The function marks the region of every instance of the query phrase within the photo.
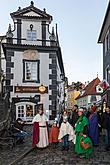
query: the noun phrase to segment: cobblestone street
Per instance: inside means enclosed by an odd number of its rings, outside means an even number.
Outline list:
[[[103,143],[101,142],[99,147],[94,148],[94,157],[90,160],[82,159],[78,158],[74,151],[73,143],[70,144],[70,148],[68,152],[66,151],[61,151],[61,148],[60,143],[56,149],[55,149],[50,146],[48,148],[44,149],[36,149],[32,151],[24,157],[25,158],[20,159],[18,163],[14,163],[17,165],[87,165],[85,164],[90,165],[110,165],[110,151],[108,152],[105,151]],[[7,148],[0,149],[0,165],[9,165],[22,155],[24,153],[32,147],[31,142],[32,137],[31,136],[27,136],[29,137],[25,139],[25,143],[24,143],[20,145],[16,145],[16,147],[11,150]],[[33,127],[29,126],[25,129],[31,130],[31,134],[32,132],[32,128]]]
[[[0,7],[0,18],[1,22],[0,35],[0,165],[110,165],[110,0],[69,0],[71,1],[51,0],[1,0]]]

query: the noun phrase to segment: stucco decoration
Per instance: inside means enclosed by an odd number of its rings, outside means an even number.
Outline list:
[[[39,59],[39,55],[38,51],[34,50],[27,50],[23,52],[23,59],[31,60],[35,60]]]
[[[40,15],[32,11],[30,12],[29,12],[25,14],[22,15],[24,16],[33,16],[42,17]]]

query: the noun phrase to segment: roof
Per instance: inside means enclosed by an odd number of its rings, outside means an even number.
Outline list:
[[[110,19],[108,20],[109,16],[110,12],[110,1],[109,1],[108,5],[105,16],[101,29],[100,34],[98,39],[98,43],[103,43],[103,38],[105,34],[106,36],[106,33],[110,25]],[[107,20],[108,21],[108,25],[107,22]],[[105,25],[106,25],[106,26],[105,27]]]
[[[12,16],[10,17],[15,18],[26,18],[24,19],[28,18],[27,19],[31,18],[32,20],[32,18],[35,19],[46,19],[51,21],[52,20],[52,16],[48,14],[47,15],[45,8],[43,11],[35,7],[34,8],[34,4],[32,0],[31,3],[31,5],[22,9],[19,7],[17,11],[9,14]],[[33,15],[29,13],[34,12],[34,15]]]
[[[84,92],[84,93],[76,98],[77,99],[90,95],[95,95],[100,94],[96,92],[96,86],[101,82],[99,78],[97,77],[98,78],[94,79],[85,87]]]

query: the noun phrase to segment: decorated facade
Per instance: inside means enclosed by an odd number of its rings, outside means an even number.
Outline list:
[[[5,83],[6,91],[9,91],[12,110],[13,119],[20,118],[24,119],[27,123],[31,123],[33,117],[37,112],[38,107],[41,106],[48,117],[48,119],[50,122],[55,119],[56,115],[57,115],[58,111],[59,104],[64,104],[64,79],[65,75],[62,56],[61,49],[59,43],[57,29],[57,25],[55,31],[52,27],[51,33],[49,30],[50,25],[53,19],[51,15],[47,14],[46,10],[41,10],[35,7],[32,0],[30,6],[23,8],[19,7],[18,10],[10,14],[14,24],[14,29],[11,28],[10,24],[8,30],[5,37],[5,41],[2,42],[2,46],[4,54],[5,59],[3,63],[3,69],[6,74],[6,79]],[[60,96],[58,94],[60,90]]]

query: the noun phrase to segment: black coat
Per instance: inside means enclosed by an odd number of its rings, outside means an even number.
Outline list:
[[[23,131],[24,124],[18,123],[16,120],[13,126],[13,131],[12,129],[13,133],[17,133],[18,132]]]
[[[110,130],[110,113],[105,112],[105,113],[102,114],[102,128],[109,130]]]
[[[74,110],[72,113],[71,124],[73,127],[74,128],[77,121],[79,117],[77,112]]]

